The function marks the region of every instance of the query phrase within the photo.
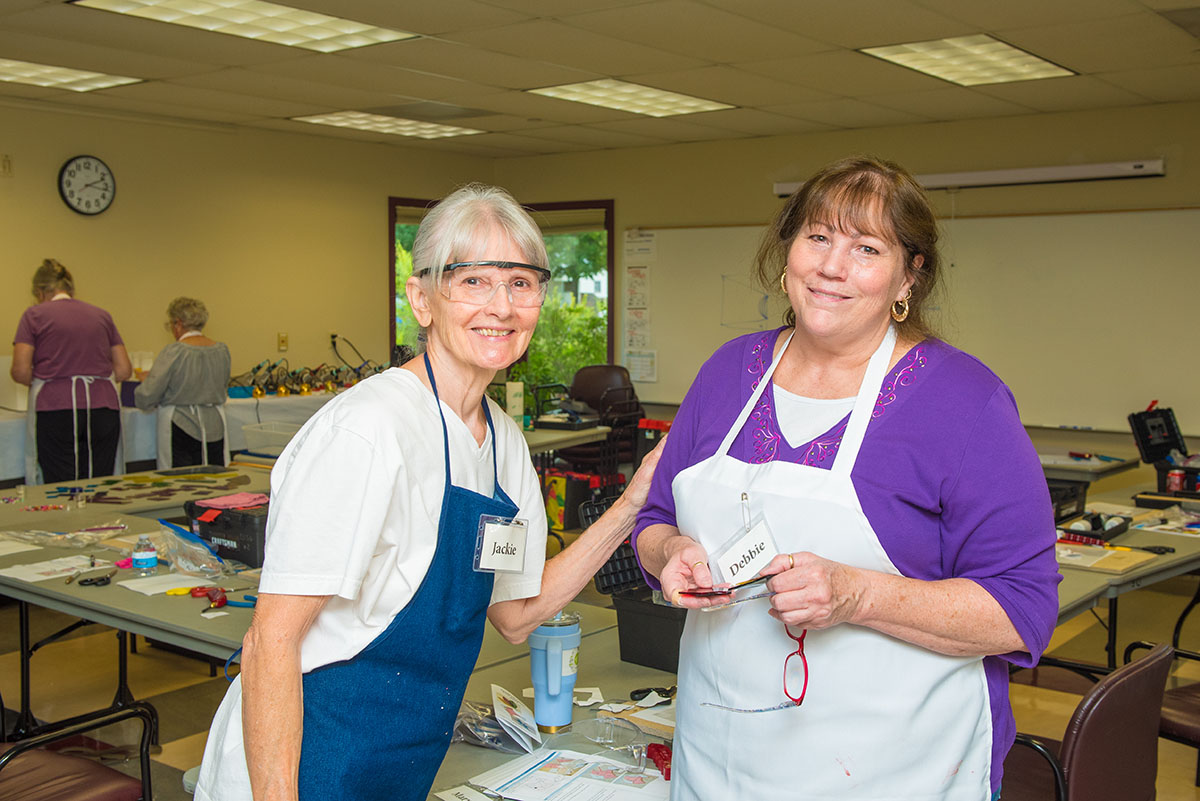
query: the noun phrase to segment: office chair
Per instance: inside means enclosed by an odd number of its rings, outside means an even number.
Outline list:
[[[571,399],[583,402],[598,414],[600,423],[612,429],[606,441],[577,446],[558,451],[557,456],[569,463],[574,470],[615,473],[617,464],[632,462],[634,457],[634,441],[637,431],[637,422],[645,416],[627,369],[621,365],[604,364],[581,367],[576,373],[568,390]]]
[[[1053,798],[1057,801],[1154,801],[1160,709],[1174,650],[1169,645],[1159,644],[1140,660],[1124,665],[1098,681],[1083,698],[1070,718],[1062,742],[1019,735],[1004,764],[1002,795],[1004,801],[1028,801]]]
[[[1192,683],[1165,690],[1163,699],[1159,732],[1159,736],[1165,739],[1200,749],[1200,683]],[[1156,647],[1151,643],[1143,641],[1129,643],[1124,654],[1124,658],[1127,663],[1135,651]],[[1200,662],[1200,653],[1176,648],[1174,657]],[[1198,752],[1195,785],[1200,788],[1200,752]],[[1177,626],[1174,639],[1177,643],[1179,630]],[[1184,614],[1192,608],[1192,603]]]
[[[10,744],[0,743],[0,801],[130,801],[150,801],[151,793],[150,749],[154,717],[146,704],[135,702],[122,709]],[[59,753],[42,747],[53,743],[73,738],[112,724],[135,718],[141,722],[142,729],[139,743],[140,781],[92,760]]]

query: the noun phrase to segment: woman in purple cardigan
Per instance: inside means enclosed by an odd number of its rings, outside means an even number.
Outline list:
[[[1032,666],[1050,638],[1057,615],[1055,532],[1045,479],[1008,388],[979,360],[933,337],[923,313],[938,280],[937,223],[921,188],[903,168],[873,158],[851,158],[826,166],[790,198],[763,239],[757,267],[762,284],[790,301],[784,328],[742,336],[724,345],[703,366],[679,410],[634,534],[642,567],[673,603],[690,608],[681,646],[673,798],[988,799],[998,796],[1003,761],[1016,730],[1007,698],[1008,665]],[[759,575],[771,577],[765,584],[712,596],[694,594]]]

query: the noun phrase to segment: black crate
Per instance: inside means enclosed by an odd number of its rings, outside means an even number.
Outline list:
[[[623,593],[632,590],[643,590],[648,589],[630,543],[626,541],[620,544],[594,577],[596,591],[605,594]],[[586,501],[580,505],[578,513],[581,526],[585,528],[596,522],[617,498],[605,497]]]
[[[1164,460],[1154,463],[1157,475],[1157,491],[1166,492],[1167,474],[1172,470],[1181,470],[1185,472],[1182,490],[1190,492],[1198,492],[1198,480],[1200,480],[1200,467],[1175,465]]]
[[[185,512],[191,521],[192,532],[214,546],[219,556],[239,561],[255,568],[263,566],[265,534],[268,513],[268,505],[240,509],[216,510],[199,505],[189,500],[184,503]],[[210,522],[197,519],[210,511],[220,511]]]
[[[1183,470],[1185,474],[1183,490],[1197,492],[1197,482],[1200,477],[1200,467],[1175,465],[1165,460],[1172,449],[1186,455],[1188,450],[1172,408],[1160,408],[1128,415],[1128,419],[1143,462],[1154,464],[1157,475],[1157,491],[1165,492],[1168,472],[1176,469]]]
[[[1054,509],[1054,520],[1058,523],[1083,514],[1085,510],[1088,482],[1053,479],[1047,479],[1051,499]]]
[[[617,616],[620,659],[624,661],[672,673],[678,673],[679,644],[686,618],[686,610],[653,603],[649,589],[642,591],[613,594],[613,602]]]

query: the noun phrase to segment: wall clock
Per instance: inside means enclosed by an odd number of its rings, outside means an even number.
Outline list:
[[[63,200],[72,210],[85,215],[97,215],[106,210],[112,203],[115,196],[115,179],[111,169],[99,158],[88,155],[81,155],[68,159],[60,170],[58,177],[58,189]]]

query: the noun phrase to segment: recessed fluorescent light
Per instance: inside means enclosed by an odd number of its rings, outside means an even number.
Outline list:
[[[882,47],[864,48],[861,52],[964,86],[1013,82],[1074,75],[1075,73],[987,35],[982,34],[969,36],[919,42]]]
[[[82,92],[141,82],[139,78],[112,75],[14,60],[0,59],[0,81],[17,83]]]
[[[292,118],[293,120],[333,126],[427,139],[434,139],[484,133],[478,130],[355,111],[343,111],[324,114]]]
[[[358,22],[258,0],[70,0],[73,4],[153,20],[322,52],[331,52],[412,38],[417,34],[377,27]]]
[[[621,110],[656,117],[662,117],[735,108],[731,105],[612,79],[602,79],[593,81],[526,90],[534,94]]]

